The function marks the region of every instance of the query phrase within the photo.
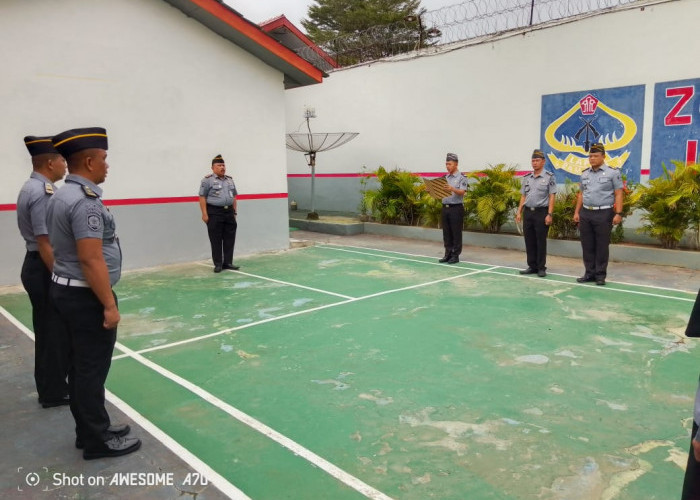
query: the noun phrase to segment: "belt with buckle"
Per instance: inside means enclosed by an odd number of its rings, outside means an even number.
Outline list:
[[[583,205],[583,208],[590,210],[595,210],[612,209],[613,207],[613,205],[598,206],[591,206]]]
[[[548,206],[538,207],[533,207],[525,206],[524,208],[530,211],[547,210],[548,208]]]
[[[443,204],[443,207],[448,207],[460,206],[464,205],[461,203],[455,203],[457,204]]]
[[[53,273],[51,278],[53,282],[63,286],[74,287],[89,288],[90,286],[86,281],[75,279],[60,277]]]

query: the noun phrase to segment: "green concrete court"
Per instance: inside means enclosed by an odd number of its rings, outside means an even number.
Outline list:
[[[545,279],[520,276],[515,269],[468,262],[454,266],[440,265],[432,257],[328,244],[241,259],[242,271],[214,274],[205,262],[127,273],[117,287],[122,315],[117,346],[107,389],[217,473],[218,482],[255,499],[352,499],[356,498],[445,499],[668,499],[680,496],[698,368],[695,342],[682,336],[695,295],[685,291],[610,282],[607,287],[574,283],[571,277],[551,274]],[[20,293],[0,295],[0,305],[25,325],[30,325],[28,299]]]

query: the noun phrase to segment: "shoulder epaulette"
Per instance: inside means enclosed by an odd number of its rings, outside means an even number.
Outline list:
[[[590,167],[587,168],[582,171],[582,173],[590,170]]]
[[[232,179],[232,177],[228,175],[225,175],[225,178]]]
[[[213,174],[209,174],[205,176],[205,178],[209,178],[213,176]]]
[[[553,173],[549,171],[545,171],[545,173],[551,176],[554,175]]]
[[[98,196],[90,187],[86,185],[82,185],[82,188],[86,196],[93,198],[98,198]]]
[[[54,189],[51,183],[45,183],[45,187],[44,185],[46,195],[47,194],[52,195],[54,194]]]

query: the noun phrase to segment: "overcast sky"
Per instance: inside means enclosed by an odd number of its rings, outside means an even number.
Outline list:
[[[308,10],[308,6],[312,4],[313,0],[225,0],[225,2],[245,17],[253,22],[258,23],[278,16],[283,14],[294,24],[303,31],[300,21],[305,18]],[[465,0],[421,0],[421,6],[430,11],[449,5],[458,4]]]

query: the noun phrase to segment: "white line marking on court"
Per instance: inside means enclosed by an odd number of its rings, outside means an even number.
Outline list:
[[[376,254],[354,250],[349,250],[345,248],[330,246],[317,245],[318,248],[324,248],[336,251],[338,251],[385,258],[390,258],[394,260],[399,260],[411,262],[415,262],[428,265],[438,266],[447,269],[474,269],[469,267],[459,266],[454,266],[450,264],[435,262],[428,262],[421,260],[402,257],[398,257],[382,254]],[[394,252],[401,255],[412,255],[409,254],[398,252]],[[420,255],[416,255],[413,257],[425,257]],[[354,249],[359,247],[350,247]],[[378,252],[382,250],[374,250]],[[466,262],[465,260],[460,262]],[[495,267],[501,267],[500,265]],[[428,258],[430,257],[424,256]]]
[[[124,413],[134,422],[172,451],[189,466],[204,477],[230,498],[236,500],[250,500],[250,498],[197,457],[178,443],[134,409],[111,392],[106,390],[105,395],[107,400]],[[20,331],[31,339],[35,341],[35,334],[4,308],[0,305],[0,313]]]
[[[235,271],[236,273],[264,280],[278,283],[321,293],[336,296],[341,298],[350,299],[355,298],[353,297],[333,292],[315,288],[299,284],[284,281],[257,275],[245,272],[238,270],[240,271]],[[207,267],[212,268],[212,265],[198,262],[196,264]]]
[[[140,350],[135,352],[140,354],[159,350],[186,344],[240,330],[248,328],[262,324],[316,311],[355,301],[358,298],[351,299],[324,305],[308,309],[297,311],[290,313],[238,326],[224,329],[208,334],[179,341]],[[114,356],[113,359],[119,359],[127,355]]]
[[[482,270],[476,270],[466,273],[428,282],[408,286],[396,289],[387,290],[373,294],[353,298],[346,300],[312,308],[294,312],[234,327],[224,329],[211,333],[174,342],[135,351],[138,354],[142,354],[187,344],[256,326],[267,323],[317,311],[371,298],[401,291],[427,286],[445,281],[449,281],[479,273],[496,269],[500,266],[495,266]],[[114,360],[125,358],[127,354],[112,356]]]
[[[248,496],[232,484],[208,465],[156,426],[121,399],[110,391],[105,391],[106,398],[115,406],[128,416],[131,420],[135,422],[173,452],[177,456],[199,473],[208,481],[215,485],[220,491],[230,498],[236,500],[251,500]]]
[[[444,264],[423,261],[415,259],[408,259],[401,257],[392,257],[391,255],[377,254],[367,252],[351,251],[341,248],[336,247],[331,244],[316,245],[316,247],[339,251],[351,252],[376,257],[411,261],[429,265],[437,265],[444,266]],[[664,295],[632,290],[627,290],[605,287],[597,287],[602,290],[607,290],[611,292],[618,292],[649,296],[690,302],[694,302],[696,298],[687,298]],[[541,278],[524,275],[516,275],[497,271],[489,270],[488,273],[502,275],[520,279],[534,279],[544,283],[566,284],[576,286],[591,286],[584,283],[557,281],[559,280],[546,280]],[[695,295],[698,292],[692,292],[678,289],[659,287],[652,285],[637,284],[611,281],[607,283],[670,291]],[[434,258],[434,257],[370,248],[366,250],[400,254],[401,255],[411,255],[418,257]],[[554,273],[547,273],[553,276],[572,277],[569,275],[560,274]],[[506,266],[495,266],[495,268],[512,269],[517,269],[517,268]],[[472,264],[483,265],[487,265],[472,262]],[[462,266],[461,269],[469,269]],[[350,247],[353,248],[364,248],[362,247]]]
[[[120,350],[125,352],[132,358],[166,378],[176,383],[254,430],[278,443],[338,480],[369,498],[374,499],[391,500],[391,498],[355,477],[323,458],[249,415],[241,411],[205,390],[122,345],[117,343]]]

